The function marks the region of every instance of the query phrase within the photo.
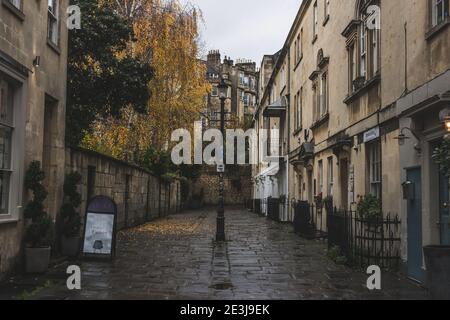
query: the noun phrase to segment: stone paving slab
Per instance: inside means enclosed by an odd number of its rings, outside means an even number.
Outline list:
[[[403,278],[390,274],[383,274],[383,291],[371,293],[365,286],[367,277],[362,273],[334,263],[326,257],[326,243],[322,241],[309,241],[294,235],[292,225],[277,223],[240,209],[226,209],[226,223],[227,244],[214,244],[216,214],[214,210],[204,210],[174,215],[118,234],[117,259],[111,263],[84,261],[79,263],[82,270],[82,290],[70,292],[65,287],[65,267],[61,266],[50,271],[51,278],[60,280],[40,288],[29,299],[147,299],[151,300],[180,299],[205,300],[281,299],[285,300],[308,299],[428,299],[426,291],[417,285]],[[19,287],[8,297],[8,287],[0,287],[0,298],[19,298],[24,296],[17,293]]]

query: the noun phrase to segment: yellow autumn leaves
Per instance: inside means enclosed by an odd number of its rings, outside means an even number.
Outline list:
[[[98,119],[94,124],[90,133],[83,140],[83,146],[108,154],[123,160],[134,161],[150,146],[159,150],[165,147],[170,139],[171,132],[176,129],[181,128],[191,129],[195,120],[199,120],[199,112],[205,108],[205,97],[210,88],[205,76],[206,72],[204,64],[199,58],[199,38],[198,27],[200,16],[199,11],[190,5],[182,5],[178,0],[101,0],[100,5],[112,5],[116,12],[125,16],[133,25],[135,36],[134,41],[130,42],[129,48],[136,57],[150,63],[154,70],[154,76],[148,85],[151,95],[147,107],[147,112],[143,114],[137,114],[132,109],[125,106],[119,119]]]

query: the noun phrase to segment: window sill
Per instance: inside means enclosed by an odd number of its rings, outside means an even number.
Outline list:
[[[369,89],[375,85],[379,84],[381,80],[381,76],[378,72],[372,79],[366,81],[366,83],[359,89],[351,93],[347,96],[343,102],[348,105],[351,103],[363,94],[367,92]]]
[[[328,122],[329,118],[330,118],[329,113],[326,113],[326,114],[312,124],[310,129],[313,130],[317,129],[318,128],[324,124]]]
[[[439,34],[444,30],[450,25],[450,17],[447,17],[443,22],[433,27],[425,34],[425,38],[427,41],[430,40]]]
[[[61,51],[58,45],[54,44],[51,40],[47,38],[47,44],[56,54],[60,55],[61,53]]]
[[[19,221],[19,219],[15,218],[13,218],[9,215],[5,215],[5,218],[0,217],[0,225],[12,224],[20,222]]]
[[[330,19],[330,15],[327,15],[324,21],[323,22],[323,26],[327,26],[326,25]]]
[[[25,19],[25,15],[22,10],[21,10],[16,7],[11,3],[7,0],[2,0],[2,3],[4,7],[5,7],[15,16],[21,21],[24,21]]]

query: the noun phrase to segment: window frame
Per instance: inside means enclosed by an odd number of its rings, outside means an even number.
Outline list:
[[[23,0],[16,0],[19,1],[19,6],[15,5],[12,1],[14,0],[2,0],[2,3],[5,8],[6,8],[15,16],[21,21],[24,21],[25,19],[25,15],[23,11]]]
[[[327,160],[327,167],[328,165],[327,172],[327,195],[331,197],[333,196],[334,180],[334,164],[333,157],[328,157]]]
[[[0,224],[16,222],[20,220],[22,211],[23,186],[24,168],[25,165],[24,160],[25,123],[25,100],[27,89],[27,79],[12,68],[6,67],[0,63],[0,78],[9,83],[13,88],[13,96],[12,105],[13,115],[11,137],[10,167],[9,184],[8,207],[7,213],[0,214]]]
[[[60,28],[60,0],[47,0],[47,38],[48,43],[53,46],[57,48],[61,47],[60,46],[60,39],[61,35]],[[49,1],[55,2],[56,6],[57,7],[53,10],[55,11],[50,10],[50,6],[48,4]],[[53,38],[53,33],[51,33],[55,30],[56,30],[56,43]],[[53,25],[55,29],[53,30]]]
[[[316,0],[313,7],[313,43],[315,42],[318,37],[318,24],[319,20],[318,11],[318,4],[317,0]]]
[[[376,197],[380,200],[382,199],[382,153],[381,140],[377,139],[366,144],[367,150],[367,171],[368,177],[367,181],[368,193]]]

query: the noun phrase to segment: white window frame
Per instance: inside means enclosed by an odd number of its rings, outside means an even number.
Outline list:
[[[367,60],[367,34],[366,25],[364,21],[361,25],[360,37],[359,41],[360,55],[360,62],[359,60],[360,66],[360,76],[365,78],[367,74],[367,68],[366,64]]]
[[[372,142],[367,145],[368,149],[368,157],[369,179],[369,193],[381,200],[382,180],[382,167],[381,148],[381,144],[380,139]]]
[[[50,42],[55,46],[59,46],[60,34],[60,28],[59,13],[60,5],[59,0],[48,0],[48,12],[47,37]]]
[[[324,192],[323,187],[324,187],[323,182],[324,182],[323,180],[324,176],[323,160],[319,160],[318,165],[318,186],[317,195],[322,194],[323,196]]]
[[[328,196],[333,196],[334,180],[334,176],[333,157],[329,157],[327,161],[328,162],[327,175],[327,185],[328,189],[327,192]]]
[[[13,97],[13,115],[11,140],[12,142],[10,159],[11,163],[10,170],[8,212],[4,214],[0,214],[0,224],[18,221],[21,217],[22,207],[22,200],[24,172],[24,153],[25,121],[25,100],[27,88],[27,80],[15,72],[0,65],[0,77],[4,79],[14,86]]]
[[[448,19],[449,15],[449,0],[432,0],[431,7],[432,12],[431,17],[431,23],[432,27],[438,26],[439,25],[443,23]],[[441,10],[441,12],[439,15],[439,10]]]

